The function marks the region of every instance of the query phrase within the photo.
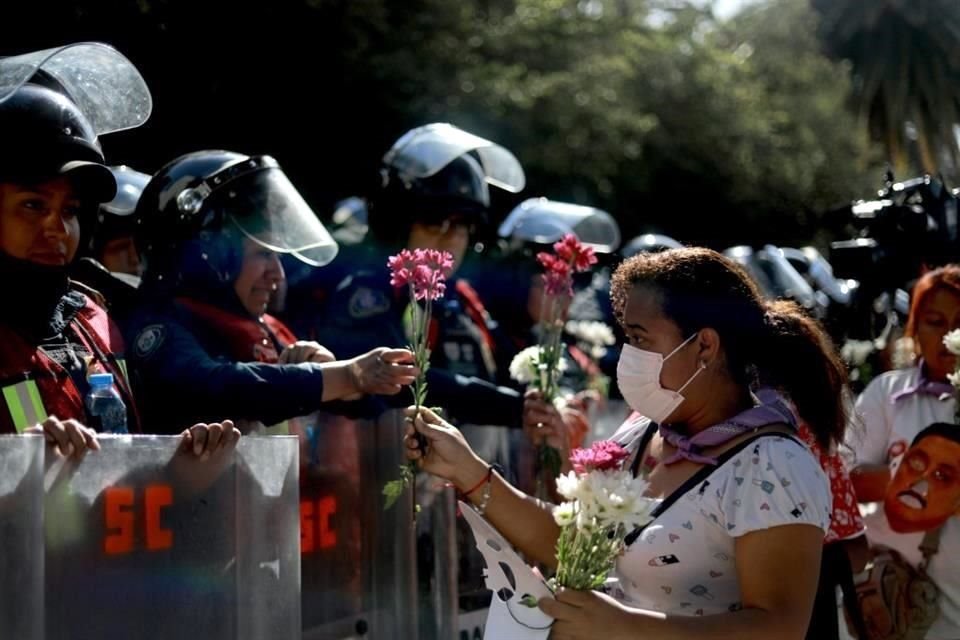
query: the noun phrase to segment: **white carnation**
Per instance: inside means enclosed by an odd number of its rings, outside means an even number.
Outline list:
[[[553,508],[553,516],[558,526],[563,527],[570,525],[575,521],[577,515],[576,508],[576,504],[573,502],[565,502]]]
[[[631,530],[636,526],[642,526],[650,520],[649,514],[656,502],[642,496],[646,489],[646,482],[633,477],[631,473],[624,471],[607,472],[601,471],[592,471],[582,476],[578,491],[581,511],[586,515],[594,518],[599,526],[615,527],[622,523],[627,530]]]
[[[539,346],[533,346],[522,350],[513,358],[509,367],[509,371],[511,378],[522,384],[529,384],[534,381],[539,371],[539,366],[541,350]]]
[[[855,340],[851,339],[846,341],[841,348],[841,358],[848,364],[857,367],[863,365],[875,350],[874,342],[870,340]]]
[[[556,487],[559,494],[568,500],[576,500],[580,498],[582,494],[581,487],[581,479],[575,472],[571,471],[566,474],[562,474],[556,478]]]
[[[609,346],[615,344],[616,339],[612,330],[609,326],[604,323],[596,321],[569,321],[565,327],[567,332],[579,340],[595,345],[604,345]]]
[[[956,329],[946,334],[943,339],[943,343],[952,354],[956,355],[960,355],[960,329]]]

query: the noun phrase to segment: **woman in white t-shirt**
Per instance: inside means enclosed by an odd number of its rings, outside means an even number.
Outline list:
[[[917,366],[888,372],[873,380],[856,401],[857,422],[847,433],[847,443],[855,458],[855,466],[851,475],[859,501],[869,503],[883,501],[891,475],[918,434],[933,423],[955,423],[956,398],[946,376],[953,371],[956,359],[943,344],[944,334],[960,327],[960,265],[949,265],[927,273],[915,284],[904,338],[911,340],[918,360]],[[940,546],[929,562],[927,572],[941,590],[939,617],[926,635],[927,640],[960,638],[960,523],[956,517],[950,517],[940,532]],[[870,545],[881,545],[894,549],[916,566],[923,557],[918,548],[924,533],[896,533],[891,528],[881,504],[865,516]]]
[[[628,421],[614,437],[632,451],[632,470],[647,477],[649,498],[678,498],[638,535],[627,536],[628,548],[616,565],[623,593],[618,599],[594,592],[561,591],[555,600],[541,600],[540,607],[555,618],[551,638],[691,638],[710,637],[803,639],[810,619],[831,503],[828,479],[810,451],[796,439],[792,403],[824,447],[841,438],[847,419],[841,397],[846,372],[819,326],[791,303],[765,303],[753,282],[737,264],[708,249],[688,248],[631,257],[616,270],[612,290],[613,305],[627,337],[618,368],[618,383],[626,401],[641,417]],[[414,418],[412,409],[406,442],[408,457],[419,460],[425,470],[448,479],[484,510],[487,518],[515,546],[532,559],[553,567],[558,529],[548,508],[510,486],[472,452],[457,430],[426,410]],[[425,457],[416,447],[414,428],[429,440]],[[778,393],[754,394],[761,384],[789,395],[789,402]]]

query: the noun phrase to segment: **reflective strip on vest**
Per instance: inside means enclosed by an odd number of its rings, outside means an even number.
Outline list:
[[[36,382],[31,379],[17,384],[5,387],[1,390],[12,419],[13,424],[17,432],[21,433],[26,429],[44,421],[47,416]]]
[[[122,373],[124,380],[129,383],[129,376],[125,359],[121,358],[117,358],[116,362]]]
[[[276,435],[290,435],[290,428],[289,421],[284,421],[265,428],[265,434],[273,436]]]

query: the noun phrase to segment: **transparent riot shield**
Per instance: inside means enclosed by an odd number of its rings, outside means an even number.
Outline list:
[[[386,482],[397,478],[402,459],[403,419],[400,411],[390,411],[376,418],[359,418],[321,412],[291,421],[291,432],[300,436],[301,488],[300,507],[303,631],[304,640],[363,638],[418,638],[412,500],[402,500],[386,511],[381,492]]]
[[[234,451],[203,460],[178,450],[179,437],[126,436],[101,438],[102,451],[89,453],[79,462],[59,459],[47,470],[45,510],[46,567],[46,637],[50,640],[73,638],[168,639],[186,637],[217,639],[296,638],[300,631],[297,439],[293,438],[245,436]]]
[[[43,586],[43,467],[44,439],[40,436],[12,436],[0,436],[0,633],[1,637],[31,640],[42,640],[44,595]]]

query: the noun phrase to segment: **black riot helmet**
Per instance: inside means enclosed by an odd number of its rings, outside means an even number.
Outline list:
[[[247,238],[274,252],[289,254],[308,265],[319,266],[330,262],[338,252],[336,243],[273,158],[268,156],[251,156],[223,150],[207,150],[187,154],[168,163],[148,183],[139,199],[135,214],[139,220],[138,247],[147,262],[146,282],[154,283],[165,278],[172,284],[197,277],[204,282],[225,284],[233,281],[241,267],[243,238]]]
[[[116,194],[113,199],[100,205],[96,217],[96,230],[85,247],[85,253],[103,264],[103,252],[114,242],[123,239],[134,239],[138,231],[138,220],[135,214],[137,204],[142,193],[152,176],[123,165],[109,167],[116,181]]]
[[[0,182],[13,182],[31,184],[69,175],[74,180],[82,196],[95,203],[110,201],[116,193],[116,184],[112,174],[104,164],[104,159],[96,133],[88,120],[75,104],[65,96],[48,88],[32,84],[24,84],[0,103],[0,138],[3,142],[0,152]]]
[[[524,188],[525,177],[521,166],[513,154],[501,146],[446,123],[435,123],[413,129],[399,138],[382,159],[379,188],[372,199],[369,226],[375,239],[388,245],[403,244],[413,221],[436,225],[456,215],[473,225],[485,224],[490,204],[489,184],[514,193]]]
[[[115,196],[116,184],[111,172],[106,168],[98,136],[139,126],[147,120],[152,109],[150,92],[138,70],[128,59],[110,46],[100,43],[76,43],[66,46],[0,58],[0,180],[29,183],[70,175],[82,198],[91,203],[108,202]],[[93,225],[81,223],[83,234],[91,234]]]

